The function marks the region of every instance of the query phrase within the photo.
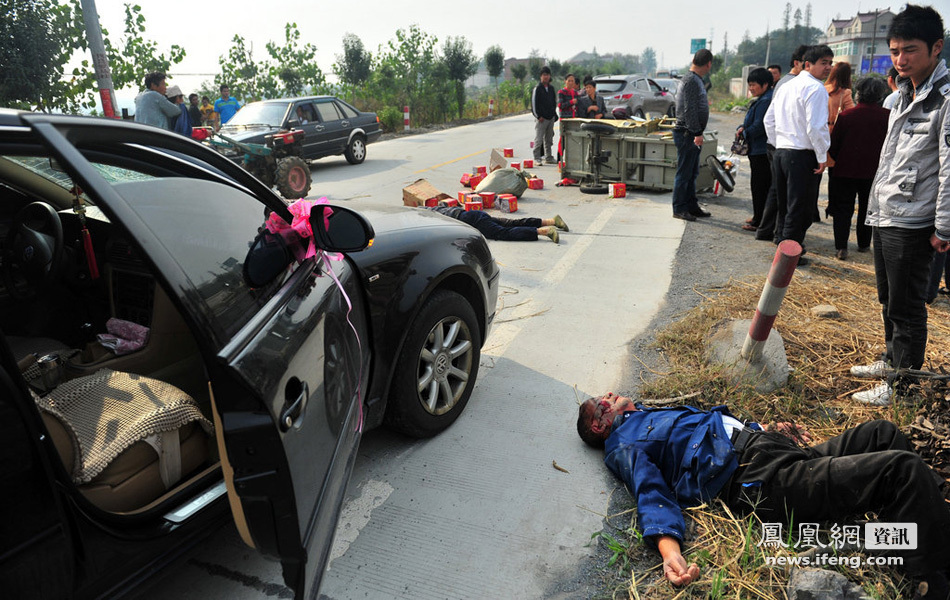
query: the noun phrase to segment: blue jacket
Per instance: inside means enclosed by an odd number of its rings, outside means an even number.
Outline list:
[[[772,100],[773,92],[771,88],[751,103],[745,117],[743,125],[745,137],[749,145],[749,155],[763,155],[767,153],[767,137],[764,125],[764,117]]]
[[[733,446],[725,431],[721,415],[731,415],[725,406],[718,406],[707,412],[689,406],[655,409],[648,409],[638,404],[638,411],[625,412],[614,421],[612,432],[605,444],[605,462],[609,469],[623,481],[636,499],[639,527],[644,536],[670,535],[682,541],[684,533],[684,521],[680,507],[697,505],[711,500],[724,486],[738,466]]]

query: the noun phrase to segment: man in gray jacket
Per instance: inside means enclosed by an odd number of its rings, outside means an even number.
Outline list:
[[[899,99],[891,111],[888,129],[870,196],[866,223],[873,227],[873,242],[878,298],[882,306],[886,347],[884,359],[871,364],[851,367],[854,376],[880,378],[890,374],[889,379],[870,390],[854,393],[853,399],[867,404],[887,405],[895,389],[901,391],[900,369],[920,369],[925,359],[927,335],[927,315],[926,300],[930,268],[934,251],[945,252],[950,248],[950,74],[940,55],[943,48],[943,22],[934,8],[908,5],[892,22],[887,37],[893,63],[898,72]]]
[[[146,75],[144,83],[146,89],[135,98],[135,113],[134,118],[135,122],[156,126],[171,131],[170,118],[177,117],[180,113],[179,107],[167,99],[165,95],[167,90],[166,75],[160,72],[153,72]]]
[[[697,217],[710,217],[710,213],[700,208],[696,194],[695,184],[699,171],[700,156],[709,115],[709,104],[703,80],[711,71],[713,55],[708,49],[702,49],[695,53],[690,70],[683,78],[676,102],[676,125],[673,131],[673,140],[677,150],[677,165],[672,196],[673,217],[687,221],[696,221]]]

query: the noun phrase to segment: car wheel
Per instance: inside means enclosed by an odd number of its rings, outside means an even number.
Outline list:
[[[581,193],[588,194],[606,194],[608,191],[608,185],[584,185],[580,186]]]
[[[469,400],[477,375],[481,346],[480,331],[475,313],[470,303],[456,292],[441,290],[434,293],[425,303],[412,323],[397,364],[385,417],[386,424],[393,429],[414,437],[430,437],[444,430],[456,420]]]
[[[360,135],[354,135],[347,146],[344,155],[347,161],[351,164],[360,164],[365,160],[366,154],[366,147],[365,138]]]
[[[642,109],[638,108],[633,114],[634,116],[640,119],[644,119],[645,115]]]
[[[312,182],[312,177],[309,166],[304,159],[294,156],[282,158],[278,162],[275,177],[275,182],[278,190],[283,197],[289,199],[297,199],[306,197],[310,190]]]

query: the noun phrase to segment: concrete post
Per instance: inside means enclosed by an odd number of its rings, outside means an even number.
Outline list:
[[[410,109],[408,105],[404,105],[404,129],[408,131],[410,128]]]
[[[785,240],[779,244],[754,316],[740,354],[742,358],[752,362],[756,360],[761,349],[768,337],[802,252],[800,244],[792,240]]]

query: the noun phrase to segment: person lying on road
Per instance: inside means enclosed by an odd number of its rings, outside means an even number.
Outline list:
[[[636,499],[640,532],[655,542],[662,557],[665,577],[675,585],[686,585],[701,576],[697,564],[687,564],[680,551],[685,529],[681,508],[721,499],[731,510],[741,513],[754,512],[765,522],[818,523],[844,519],[874,511],[884,523],[917,523],[917,549],[892,552],[903,557],[904,570],[920,584],[915,598],[946,600],[950,594],[946,573],[950,565],[950,546],[945,538],[950,528],[950,509],[940,489],[947,482],[937,474],[913,451],[911,444],[893,423],[881,420],[863,423],[817,446],[806,446],[812,439],[805,430],[783,422],[766,431],[756,423],[744,423],[732,416],[724,405],[705,411],[691,407],[649,408],[612,393],[599,398],[589,398],[580,405],[577,426],[580,437],[589,445],[605,448],[605,463],[626,485]]]
[[[550,219],[529,218],[509,219],[498,217],[493,217],[481,210],[471,210],[467,211],[461,207],[435,206],[426,209],[457,219],[474,227],[488,239],[510,241],[535,241],[541,236],[546,236],[554,242],[559,244],[559,236],[558,229],[567,232],[569,228],[559,214]]]

